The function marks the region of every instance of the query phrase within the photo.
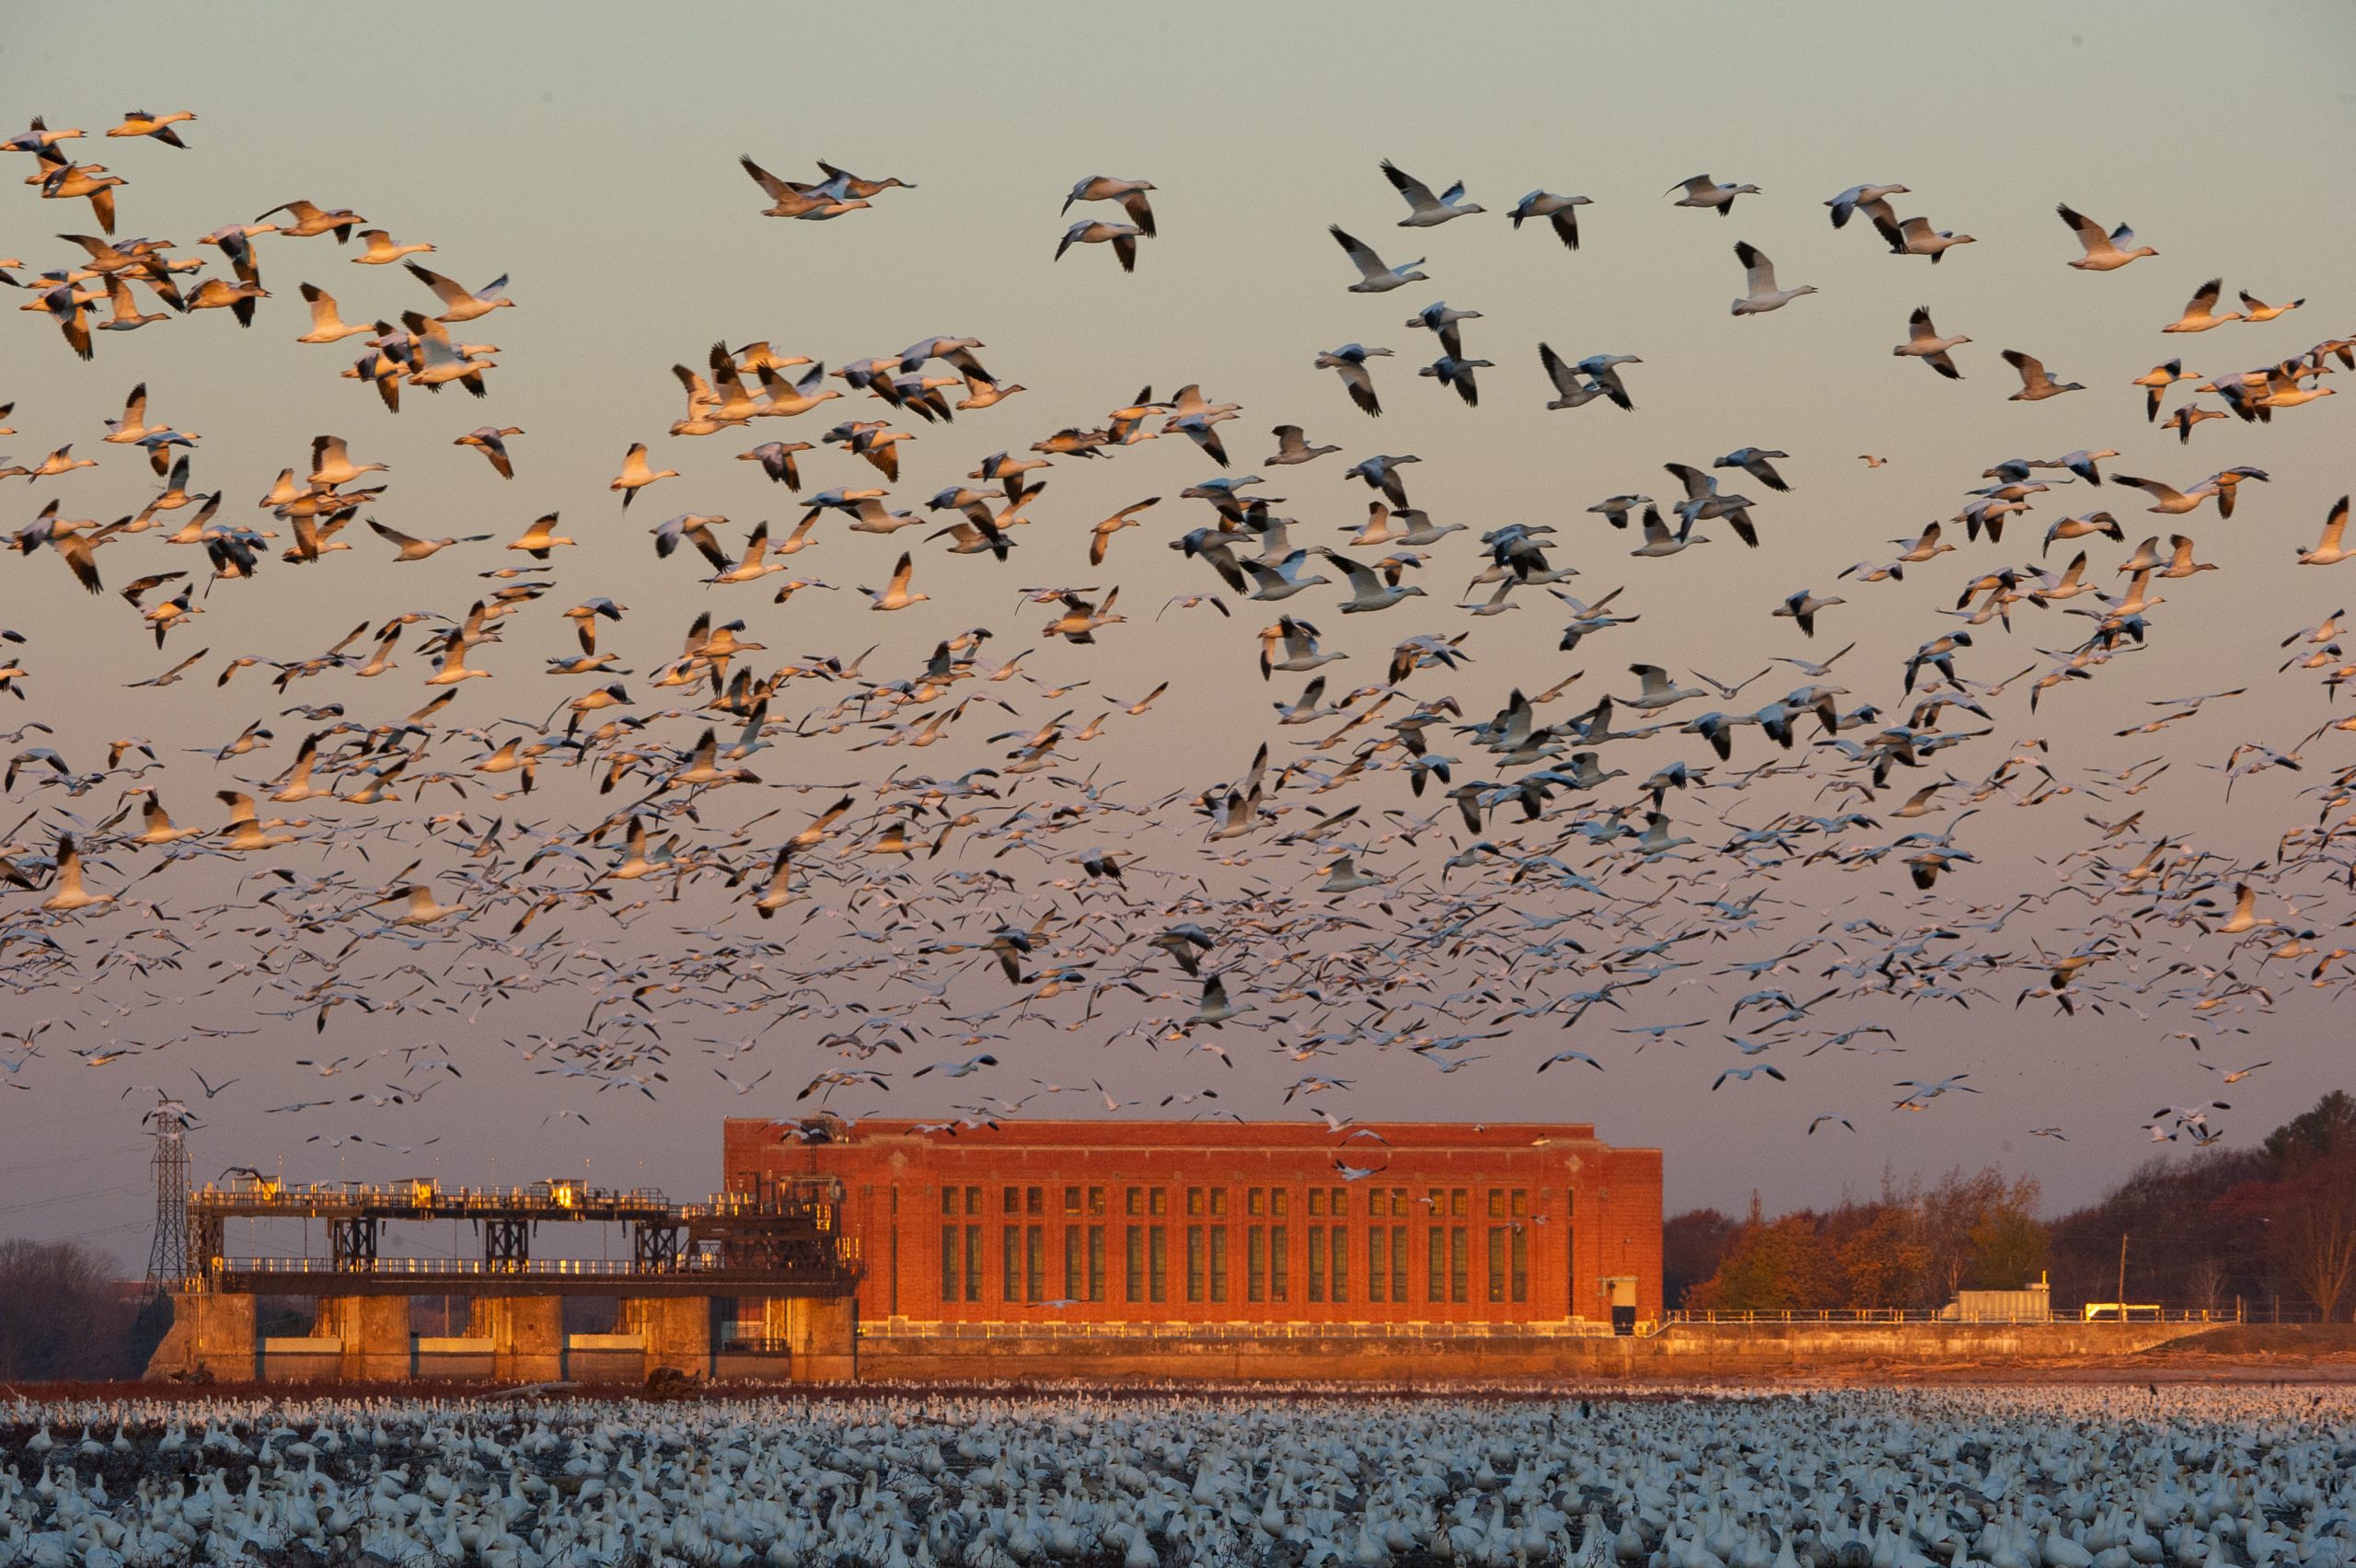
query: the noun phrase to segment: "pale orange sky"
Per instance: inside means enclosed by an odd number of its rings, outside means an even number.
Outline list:
[[[200,26],[90,32],[83,12],[34,5],[0,48],[1,126],[37,111],[94,133],[73,150],[126,174],[120,231],[191,246],[292,196],[356,208],[471,287],[505,272],[520,306],[475,325],[504,349],[489,399],[411,392],[398,417],[334,375],[352,355],[294,343],[311,280],[358,319],[426,302],[399,269],[349,266],[331,240],[263,238],[270,299],[240,333],[220,312],[100,339],[95,363],[34,314],[0,321],[20,461],[70,441],[103,466],[0,494],[0,526],[18,528],[50,495],[86,517],[134,509],[153,492],[100,424],[145,380],[153,415],[202,432],[197,484],[248,503],[331,431],[393,469],[377,516],[411,533],[507,536],[560,508],[583,548],[561,559],[557,594],[620,599],[632,618],[612,635],[642,672],[706,605],[745,617],[772,660],[884,644],[869,672],[903,675],[955,630],[988,626],[993,657],[1091,685],[1078,701],[1172,681],[1149,722],[1115,725],[1073,771],[1097,764],[1143,798],[1239,775],[1298,679],[1264,685],[1251,665],[1268,606],[1152,613],[1216,584],[1161,542],[1201,519],[1183,487],[1212,467],[1181,441],[1062,464],[1005,568],[917,548],[931,602],[890,618],[849,591],[882,582],[913,533],[881,541],[823,524],[824,547],[794,562],[845,590],[768,599],[706,590],[681,560],[655,563],[644,530],[682,511],[799,515],[737,453],[757,438],[814,439],[837,411],[701,441],[665,440],[679,403],[672,363],[766,337],[835,365],[939,333],[978,337],[991,371],[1030,390],[950,427],[915,427],[895,505],[918,504],[983,455],[1197,381],[1245,409],[1226,430],[1238,474],[1272,448],[1266,431],[1294,421],[1343,455],[1293,470],[1260,467],[1297,540],[1338,540],[1369,492],[1338,477],[1370,452],[1419,454],[1410,490],[1435,516],[1470,524],[1423,580],[1435,597],[1375,618],[1296,603],[1352,660],[1336,686],[1376,681],[1397,637],[1472,628],[1457,691],[1477,719],[1512,687],[1588,671],[1570,699],[1630,690],[1629,661],[1738,678],[1776,652],[1819,658],[1851,639],[1861,698],[1894,698],[1896,659],[1944,624],[1952,560],[1901,584],[1843,585],[1812,644],[1766,612],[1958,506],[1991,462],[2116,445],[2115,468],[2187,484],[2231,462],[2273,474],[2229,521],[2187,520],[2226,571],[2167,585],[2151,652],[2052,696],[2034,720],[2015,690],[1995,735],[1939,760],[1975,779],[2016,739],[2042,735],[2081,767],[2177,758],[2154,817],[2245,860],[2314,816],[2290,776],[2239,785],[2227,813],[2213,765],[2245,739],[2287,747],[2332,714],[2279,639],[2356,595],[2291,557],[2349,484],[2345,407],[2295,410],[2267,428],[2211,424],[2186,448],[2144,421],[2125,382],[2181,352],[2204,371],[2267,361],[2350,326],[2344,189],[2355,97],[2315,63],[2346,61],[2356,27],[2345,6],[218,7]],[[1610,1071],[1529,1066],[1567,1043],[1549,1020],[1436,1082],[1412,1059],[1346,1061],[1358,1114],[1591,1119],[1607,1138],[1667,1149],[1670,1204],[1817,1201],[1899,1171],[1996,1159],[2089,1198],[2143,1153],[2136,1123],[2216,1090],[2170,1030],[2124,1012],[2059,1027],[2037,1009],[1847,1006],[1842,1018],[1890,1014],[1907,1055],[1812,1062],[1787,1085],[1706,1089],[1731,983],[1647,996],[1611,1025],[1710,1017],[1691,1048],[1609,1037]],[[717,1179],[721,1114],[785,1110],[807,1053],[780,1055],[768,1090],[730,1095],[694,1043],[741,1020],[683,1020],[659,1103],[569,1094],[495,1043],[580,1018],[586,993],[524,999],[476,1020],[262,1020],[266,1032],[84,1069],[54,1043],[0,1095],[0,1233],[89,1234],[135,1263],[145,1249],[137,1083],[248,1080],[206,1106],[200,1175],[231,1163],[394,1175],[427,1157],[306,1146],[327,1124],[261,1108],[314,1095],[294,1057],[396,1046],[439,1031],[471,1067],[421,1112],[344,1115],[331,1124],[419,1140],[455,1180],[571,1172],[702,1191]],[[217,690],[212,674],[231,654],[311,653],[401,608],[456,614],[490,547],[395,570],[374,539],[323,565],[223,586],[159,661],[131,611],[75,592],[48,553],[0,563],[0,620],[30,639],[31,700],[78,767],[118,733],[174,754],[155,781],[182,819],[210,822],[218,788],[275,773],[304,732],[285,702],[342,700],[364,721],[426,696],[413,653],[387,682],[306,682],[281,699],[252,671]],[[1791,452],[1793,491],[1759,510],[1766,542],[1654,563],[1581,510],[1623,490],[1666,495],[1665,460],[1699,462],[1749,443]],[[1246,1115],[1305,1069],[1228,1040],[1238,1068],[1144,1053],[1104,1029],[1022,1041],[995,1087],[1099,1079],[1145,1103],[1208,1082]],[[1541,594],[1493,620],[1447,610],[1475,565],[1472,533],[1508,521],[1549,522],[1588,600],[1622,583],[1642,617],[1575,655],[1556,653],[1561,617]],[[10,1022],[75,1015],[85,1042],[244,1024],[250,987],[197,966],[3,1002]],[[2338,1082],[2334,1012],[2289,993],[2212,1049],[2277,1065],[2235,1088],[2234,1129],[2260,1133]],[[452,723],[534,722],[586,682],[548,680],[539,661],[571,646],[552,602],[485,651]],[[1161,233],[1126,278],[1102,247],[1051,262],[1064,190],[1091,172],[1151,179]],[[733,164],[739,152],[803,179],[821,156],[919,188],[826,225],[779,223]],[[1964,836],[1989,863],[1963,896],[2051,884],[2038,859],[2084,841],[2072,805],[1984,813]],[[1934,269],[1897,259],[1820,202],[1857,180],[1901,180],[1901,204],[1980,241]],[[1483,310],[1468,351],[1495,361],[1477,413],[1418,378],[1426,336],[1399,323],[1434,299]],[[1014,602],[1020,585],[1118,582],[1133,621],[1091,650],[1036,644],[1048,610]],[[1553,414],[1534,348],[1638,353],[1634,416],[1600,404]],[[2307,298],[2295,316],[2185,340],[2157,331],[2200,282]],[[53,234],[87,230],[88,210],[0,191],[0,254],[59,264]],[[1757,321],[1728,319],[1737,238],[1820,294]],[[1385,156],[1490,213],[1426,234],[1394,227]],[[2131,222],[2158,258],[2089,276],[2052,207]],[[1347,262],[1322,232],[1330,222],[1432,277],[1386,296],[1351,295]],[[1536,187],[1593,197],[1569,254],[1502,215]],[[1966,666],[1983,680],[2085,635],[2034,610]],[[2156,736],[2117,739],[2154,698],[2249,685],[2242,704]],[[686,476],[623,514],[605,489],[623,448],[645,439]],[[1392,347],[1367,421],[1314,353],[1350,340]],[[1892,356],[1916,304],[1931,304],[1968,379],[1953,385]],[[770,751],[772,780],[834,784],[912,754]],[[190,151],[98,138],[131,105],[195,109]],[[1988,1092],[1919,1117],[1887,1113],[1890,1080],[1969,1071]],[[1675,209],[1663,190],[1703,170],[1764,187],[1727,218]],[[2094,390],[2015,405],[1999,350],[2034,352]],[[1171,497],[1092,573],[1080,530],[1114,506]],[[616,952],[675,951],[716,902],[649,911]],[[516,423],[518,478],[502,483],[450,438],[479,422]],[[992,709],[918,761],[943,776],[994,756],[982,736],[1019,722]],[[183,751],[273,715],[274,749],[221,769]],[[2050,518],[2099,503],[2118,511],[2130,542],[2173,528],[2133,496],[2062,493]],[[1769,813],[1743,796],[1672,802],[1684,831]],[[102,555],[110,582],[189,563],[139,539]],[[939,1113],[972,1083],[937,1092],[904,1078],[875,1110]],[[866,467],[837,451],[804,454],[811,487],[864,483]],[[201,671],[162,693],[122,685],[208,646]],[[1795,1136],[1816,1111],[1842,1111],[1859,1132],[1832,1147]],[[1896,905],[1895,867],[1821,894]],[[19,784],[17,813],[112,813]],[[179,917],[233,884],[184,868]],[[602,807],[568,779],[549,814],[586,821]],[[108,1009],[163,994],[167,1007],[110,1021]],[[791,820],[822,799],[761,792]]]

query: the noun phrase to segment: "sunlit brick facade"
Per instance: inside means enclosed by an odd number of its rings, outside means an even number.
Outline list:
[[[861,1252],[861,1320],[1146,1322],[1160,1323],[1610,1323],[1615,1315],[1643,1322],[1660,1316],[1662,1191],[1659,1151],[1606,1147],[1585,1124],[1377,1124],[1342,1140],[1314,1124],[1021,1122],[950,1136],[905,1122],[860,1121],[819,1142],[797,1136],[798,1124],[734,1119],[725,1124],[727,1186],[749,1191],[763,1178],[826,1174],[841,1182],[843,1226]]]

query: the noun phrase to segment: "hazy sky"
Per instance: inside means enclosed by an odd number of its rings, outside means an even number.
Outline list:
[[[144,463],[98,444],[137,381],[151,415],[197,432],[196,485],[249,503],[323,432],[391,467],[377,516],[412,534],[511,536],[546,510],[583,544],[560,559],[557,595],[606,594],[631,607],[611,640],[636,671],[673,654],[700,607],[744,616],[768,659],[882,647],[869,674],[907,675],[941,636],[986,625],[993,663],[1024,647],[1074,698],[1171,693],[1067,770],[1098,765],[1144,798],[1240,776],[1264,734],[1288,753],[1261,704],[1299,695],[1298,678],[1263,685],[1250,635],[1270,608],[1218,620],[1163,600],[1216,584],[1162,547],[1203,510],[1175,499],[1211,465],[1176,438],[1094,463],[1060,462],[1007,565],[844,532],[794,559],[844,592],[769,601],[653,559],[645,530],[683,510],[782,531],[800,514],[734,453],[873,405],[692,441],[661,433],[680,414],[673,363],[761,337],[834,365],[940,333],[978,337],[992,372],[1030,389],[916,437],[894,504],[916,505],[986,454],[1194,381],[1244,408],[1225,431],[1238,474],[1279,421],[1345,446],[1342,457],[1259,469],[1298,542],[1339,541],[1369,494],[1342,466],[1374,452],[1420,455],[1409,488],[1434,515],[1553,525],[1586,599],[1629,583],[1642,624],[1555,652],[1562,617],[1529,593],[1517,614],[1472,622],[1445,607],[1477,565],[1470,533],[1430,553],[1433,596],[1356,626],[1334,616],[1323,590],[1295,604],[1351,654],[1337,690],[1380,679],[1388,648],[1417,630],[1472,628],[1475,664],[1430,688],[1484,716],[1514,685],[1626,693],[1634,659],[1732,678],[1853,639],[1859,699],[1893,697],[1895,661],[1943,627],[1962,569],[1945,560],[1902,584],[1844,585],[1812,645],[1766,612],[1949,513],[1982,468],[2079,447],[2119,447],[2113,468],[2189,484],[2232,462],[2266,467],[2232,520],[2183,521],[2226,571],[2166,585],[2154,649],[2050,697],[2032,720],[2016,687],[1996,713],[1996,734],[1939,760],[1981,776],[2035,734],[2083,767],[2176,757],[2166,828],[2256,861],[2288,826],[2315,819],[2291,776],[2238,786],[2212,770],[2240,740],[2287,748],[2334,714],[2276,643],[2356,595],[2290,565],[2350,483],[2345,405],[2200,427],[2189,449],[2145,423],[2127,380],[2180,352],[2193,369],[2261,365],[2351,326],[2345,149],[2356,40],[2346,6],[209,6],[203,25],[91,33],[84,12],[32,4],[0,45],[0,127],[35,113],[92,133],[71,150],[126,175],[119,232],[180,243],[294,197],[357,209],[470,287],[506,272],[518,306],[461,329],[503,350],[483,402],[411,389],[398,418],[338,377],[357,346],[306,348],[298,282],[334,293],[352,320],[427,303],[398,268],[360,268],[329,237],[258,243],[270,298],[241,333],[225,312],[102,338],[83,365],[38,313],[0,319],[1,447],[24,462],[70,440],[98,469],[0,491],[0,526],[17,528],[52,494],[72,517],[131,512],[154,492]],[[1400,1056],[1339,1061],[1360,1116],[1591,1119],[1607,1139],[1666,1150],[1670,1205],[1773,1205],[1996,1159],[2041,1177],[2056,1204],[2085,1200],[2143,1153],[2149,1111],[2218,1091],[2169,1034],[2183,1014],[2060,1020],[1999,1001],[1965,1009],[1846,1003],[1852,1023],[1887,1018],[1903,1055],[1816,1057],[1786,1083],[1705,1090],[1718,1069],[1727,987],[1648,993],[1567,1036],[1549,1020],[1437,1079]],[[431,1163],[456,1181],[575,1172],[706,1192],[718,1180],[719,1117],[785,1111],[814,1059],[781,1029],[752,1061],[776,1076],[732,1096],[694,1043],[748,1032],[739,1018],[681,1020],[672,1084],[659,1103],[570,1089],[496,1042],[577,1025],[592,992],[525,997],[472,1018],[259,1020],[263,1032],[81,1066],[55,1032],[0,1092],[0,1234],[87,1235],[135,1263],[144,1254],[144,1147],[126,1084],[195,1089],[189,1069],[246,1081],[202,1105],[199,1173],[283,1159],[290,1175],[402,1175]],[[373,686],[329,675],[280,697],[251,671],[216,688],[229,654],[309,654],[402,608],[461,613],[491,547],[390,568],[375,541],[214,591],[162,657],[111,594],[86,601],[50,553],[0,563],[0,620],[29,638],[31,700],[8,708],[80,766],[117,734],[171,750],[160,784],[181,821],[214,821],[213,790],[277,772],[306,728],[286,702],[345,700],[356,719],[394,717],[424,699],[422,659]],[[217,928],[181,970],[0,997],[0,1020],[73,1016],[73,1043],[246,1025],[294,1002],[206,969],[252,940]],[[1663,462],[1708,460],[1744,444],[1791,453],[1789,495],[1758,510],[1767,547],[1711,547],[1667,562],[1582,511],[1622,490],[1657,495]],[[1006,1049],[995,1089],[1098,1079],[1146,1114],[1168,1092],[1212,1084],[1244,1115],[1290,1115],[1282,1087],[1305,1068],[1230,1039],[1237,1067],[1054,1030]],[[2342,1081],[2340,992],[2278,991],[2279,1010],[2208,1046],[2275,1066],[2226,1096],[2246,1137]],[[2132,804],[2067,799],[2032,813],[1997,803],[1964,832],[1985,863],[1959,897],[2051,886],[2050,859]],[[468,1072],[422,1108],[271,1115],[264,1106],[374,1086],[366,1074],[320,1083],[292,1059],[442,1039]],[[462,692],[446,721],[543,721],[586,683],[538,674],[572,643],[549,601],[474,661],[497,674]],[[1151,179],[1161,233],[1125,277],[1101,246],[1057,262],[1064,191],[1091,172]],[[799,179],[821,158],[918,186],[829,224],[772,220],[736,157]],[[1823,199],[1860,180],[1979,240],[1934,268],[1891,258],[1861,225],[1835,233]],[[1132,621],[1091,650],[1044,644],[1015,589],[1117,582]],[[1414,371],[1437,351],[1400,325],[1431,300],[1480,309],[1467,351],[1496,362],[1470,411]],[[1534,348],[1631,353],[1634,415],[1600,403],[1553,414]],[[2060,491],[1973,568],[2033,559],[2045,524],[2106,505],[2131,543],[2176,523],[2128,493]],[[2277,303],[2304,296],[2295,316],[2184,340],[2157,330],[2210,276]],[[65,260],[87,206],[0,193],[0,255]],[[1418,234],[1377,170],[1384,156],[1443,186],[1460,175],[1490,211]],[[766,779],[837,785],[912,758],[827,743],[771,750]],[[2082,275],[2053,210],[2132,223],[2158,258]],[[1755,320],[1729,320],[1742,238],[1821,294]],[[1966,667],[1978,679],[2085,634],[2058,610],[2016,614]],[[914,761],[943,777],[994,759],[997,730],[1057,710],[1034,692]],[[1888,352],[1916,304],[1971,339],[1951,384]],[[1502,216],[1525,190],[1592,197],[1582,249]],[[1348,340],[1397,350],[1378,370],[1379,422],[1311,361]],[[1322,230],[1337,222],[1430,282],[1372,298]],[[2030,352],[2094,390],[2040,404],[2012,404],[2001,348]],[[183,151],[99,139],[132,107],[196,110]],[[1727,218],[1672,208],[1664,190],[1701,170],[1763,187]],[[2254,688],[2159,736],[2115,737],[2157,697]],[[625,446],[687,471],[623,514],[605,488]],[[1676,798],[1671,811],[1705,842],[1773,813],[1742,797]],[[646,914],[615,951],[672,952],[727,905]],[[1896,866],[1790,895],[1897,917]],[[934,601],[890,618],[849,591],[883,582],[904,545]],[[1085,526],[1148,494],[1170,497],[1091,573]],[[1891,1080],[1964,1072],[1987,1091],[1895,1116]],[[451,437],[484,421],[525,427],[503,483]],[[964,1097],[907,1082],[837,1108],[934,1113]],[[137,539],[101,553],[110,580],[189,564]],[[268,716],[276,745],[220,767],[184,750],[218,744]],[[1707,1018],[1687,1049],[1599,1033],[1609,1025]],[[18,784],[11,821],[58,807],[110,814],[115,786],[78,801]],[[804,455],[809,488],[866,483],[867,467],[837,450]],[[439,1143],[408,1156],[303,1140],[318,1131]],[[551,816],[604,811],[579,777],[551,783]],[[164,691],[122,688],[203,646],[190,681]],[[780,806],[788,822],[825,798],[761,790],[725,820]],[[1530,1066],[1567,1043],[1609,1055],[1532,1080]],[[1802,1137],[1818,1112],[1848,1114],[1855,1136]],[[458,808],[449,793],[384,810],[398,821]],[[1089,1096],[1035,1100],[1032,1113],[1087,1114]],[[1772,983],[1816,990],[1822,952]],[[1796,915],[1741,957],[1821,922]],[[2330,766],[2352,755],[2335,733],[2314,748]]]

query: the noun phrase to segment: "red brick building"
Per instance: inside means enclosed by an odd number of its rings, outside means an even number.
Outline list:
[[[1200,1323],[1595,1323],[1656,1320],[1661,1314],[1662,1170],[1659,1150],[1607,1147],[1585,1124],[1377,1124],[1338,1139],[1312,1123],[1023,1122],[948,1135],[900,1121],[814,1124],[731,1119],[725,1125],[726,1186],[750,1192],[766,1177],[827,1175],[842,1183],[842,1226],[860,1251],[860,1320],[934,1323],[1028,1321]]]

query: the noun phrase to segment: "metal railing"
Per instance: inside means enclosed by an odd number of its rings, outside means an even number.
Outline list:
[[[291,1277],[350,1275],[484,1280],[571,1278],[589,1278],[657,1282],[693,1276],[730,1282],[794,1277],[795,1271],[751,1270],[727,1265],[716,1254],[694,1253],[681,1256],[675,1266],[658,1270],[645,1268],[629,1260],[533,1259],[488,1261],[479,1259],[383,1257],[343,1261],[309,1257],[223,1258],[214,1261],[215,1274]],[[814,1277],[848,1274],[849,1269],[826,1268],[803,1271]]]
[[[1756,1309],[1677,1309],[1663,1315],[1662,1329],[1680,1325],[1931,1324],[2003,1326],[2082,1325],[2085,1320],[2077,1312],[2057,1309],[2045,1316],[1961,1316],[1952,1308],[1870,1308]],[[2189,1308],[2159,1308],[2147,1309],[2138,1306],[2130,1322],[2200,1322],[2230,1323],[2241,1320],[2234,1311]],[[2118,1322],[2117,1317],[2104,1317],[2094,1321]]]
[[[445,1187],[431,1178],[390,1183],[294,1183],[272,1178],[240,1177],[226,1183],[207,1183],[190,1193],[191,1211],[233,1216],[305,1216],[321,1214],[372,1214],[389,1218],[525,1216],[552,1220],[692,1219],[789,1213],[813,1215],[822,1231],[834,1228],[835,1211],[822,1182],[801,1182],[768,1196],[722,1193],[701,1203],[674,1203],[656,1188],[606,1189],[570,1181],[543,1182],[518,1187]]]

